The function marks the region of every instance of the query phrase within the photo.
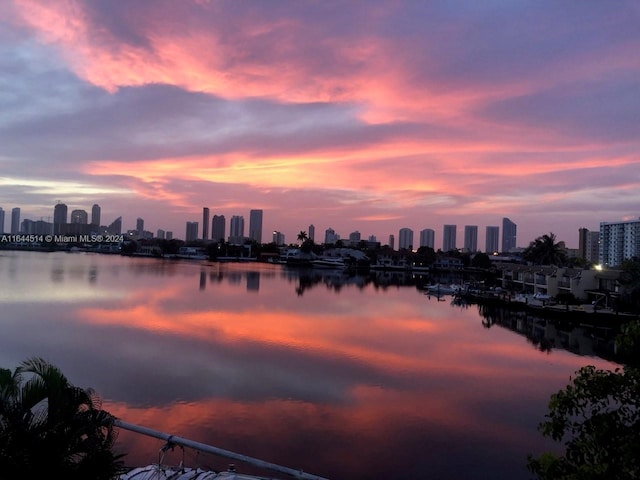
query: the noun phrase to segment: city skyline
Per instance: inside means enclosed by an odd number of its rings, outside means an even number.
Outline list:
[[[640,8],[636,2],[622,1],[612,8],[605,2],[466,2],[435,4],[428,2],[305,3],[283,1],[273,5],[260,2],[136,2],[123,9],[108,0],[89,2],[44,2],[6,1],[0,23],[0,80],[4,86],[0,104],[5,115],[0,123],[0,202],[7,224],[15,207],[22,219],[50,219],[54,204],[63,198],[70,211],[101,205],[102,224],[122,216],[124,229],[133,229],[139,217],[150,227],[184,235],[186,222],[198,222],[206,237],[213,226],[203,224],[202,207],[228,219],[258,209],[264,211],[263,242],[278,230],[291,243],[313,223],[320,239],[330,227],[344,239],[356,230],[385,244],[392,234],[397,244],[401,228],[435,230],[435,248],[442,246],[444,224],[458,224],[458,248],[465,225],[478,225],[477,247],[486,245],[486,227],[500,225],[503,217],[517,224],[517,247],[525,247],[536,237],[552,232],[570,248],[578,248],[579,228],[598,230],[600,222],[632,221],[640,216],[640,117],[640,68],[635,53],[640,45]]]

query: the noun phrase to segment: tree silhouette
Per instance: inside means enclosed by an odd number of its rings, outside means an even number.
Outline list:
[[[536,238],[525,250],[523,254],[524,259],[538,265],[554,265],[561,266],[567,262],[567,257],[563,247],[560,243],[556,243],[556,237],[554,233],[549,233]]]
[[[32,358],[23,362],[13,371],[0,368],[0,470],[2,478],[47,478],[55,474],[67,479],[81,479],[112,480],[122,467],[121,455],[113,454],[112,448],[117,436],[117,431],[113,425],[114,417],[102,410],[100,400],[91,389],[84,389],[73,386],[58,368],[39,358]]]

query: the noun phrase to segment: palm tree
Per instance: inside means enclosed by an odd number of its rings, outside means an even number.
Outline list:
[[[565,250],[561,244],[555,242],[556,238],[555,234],[551,233],[536,238],[525,250],[523,254],[524,259],[538,265],[562,265],[567,262],[567,258]]]
[[[297,236],[297,240],[301,242],[302,244],[308,238],[307,233],[304,231],[300,231],[298,235]]]
[[[9,478],[45,478],[54,473],[68,479],[92,478],[102,480],[112,479],[122,468],[121,455],[114,454],[111,450],[118,435],[113,423],[114,417],[101,409],[101,402],[93,390],[80,388],[71,384],[58,368],[39,358],[32,358],[23,362],[13,371],[0,368],[0,471]]]

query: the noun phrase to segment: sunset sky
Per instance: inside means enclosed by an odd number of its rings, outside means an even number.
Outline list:
[[[330,226],[344,239],[357,229],[365,239],[373,234],[384,244],[403,227],[413,228],[416,247],[421,229],[434,228],[437,248],[441,248],[443,224],[457,224],[457,245],[462,248],[464,225],[479,225],[479,248],[484,249],[484,230],[508,217],[518,225],[518,246],[525,246],[537,236],[551,232],[575,249],[580,226],[597,230],[601,221],[629,220],[640,217],[640,1],[493,0],[489,1],[223,1],[191,0],[82,1],[0,0],[0,206],[5,210],[5,230],[9,229],[11,208],[20,206],[22,218],[51,220],[56,202],[90,211],[93,203],[101,204],[103,225],[122,215],[124,229],[134,229],[137,216],[145,219],[145,230],[172,230],[175,237],[184,238],[186,221],[201,221],[203,206],[216,214],[244,216],[247,235],[250,208],[264,209],[263,241],[270,242],[272,230],[282,231],[288,244],[314,223],[318,241]]]

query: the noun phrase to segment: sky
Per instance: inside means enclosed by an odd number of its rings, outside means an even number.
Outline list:
[[[186,221],[202,221],[202,208],[208,207],[212,215],[243,216],[247,235],[250,209],[264,210],[263,243],[278,229],[290,244],[313,223],[318,241],[330,227],[344,239],[357,230],[364,240],[373,234],[383,245],[402,228],[412,228],[416,245],[421,229],[432,228],[440,249],[444,224],[457,224],[457,247],[463,247],[464,225],[478,225],[479,249],[484,249],[485,226],[501,226],[503,216],[518,224],[517,245],[524,247],[540,235],[553,233],[570,247],[577,248],[579,227],[598,230],[600,223],[640,218],[640,2],[633,0],[598,0],[384,1],[192,0],[80,1],[0,0],[0,205],[6,213],[5,230],[9,229],[11,208],[21,207],[21,218],[51,220],[56,202],[90,212],[94,203],[101,205],[103,225],[122,215],[124,229],[134,229],[140,216],[147,231],[167,230],[184,239]]]

